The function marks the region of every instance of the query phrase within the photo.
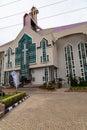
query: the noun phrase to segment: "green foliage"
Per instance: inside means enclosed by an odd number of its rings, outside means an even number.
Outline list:
[[[72,87],[79,87],[77,86],[81,87],[80,86],[82,87],[87,86],[87,81],[85,80],[83,80],[85,79],[80,77],[78,78],[74,77],[70,77],[70,82]]]
[[[51,83],[54,84],[55,84],[55,80],[52,80]]]
[[[87,86],[87,81],[81,81],[79,85],[80,86]]]
[[[70,90],[82,90],[87,89],[87,86],[70,86]]]
[[[78,79],[77,81],[76,77],[72,77],[70,78],[71,86],[78,86]]]
[[[40,86],[39,87],[39,88],[44,89],[50,90],[54,90],[55,88],[55,86],[51,85],[44,84]]]
[[[0,91],[0,97],[3,96],[5,96],[5,94],[1,89]]]
[[[46,86],[45,85],[41,85],[40,87],[39,85],[39,88],[44,89],[46,89]]]
[[[15,83],[14,83],[12,75],[10,75],[9,78],[9,83],[11,87],[15,87]]]
[[[79,86],[87,86],[87,81],[82,78],[79,77]]]
[[[6,94],[6,95],[2,97],[2,99],[9,98],[7,97],[13,96],[12,92],[11,94]]]
[[[48,90],[54,90],[55,88],[55,87],[51,85],[47,85],[46,88]]]
[[[15,94],[6,98],[2,100],[2,103],[5,104],[5,108],[7,108],[20,100],[24,97],[26,96],[26,92],[19,92]]]

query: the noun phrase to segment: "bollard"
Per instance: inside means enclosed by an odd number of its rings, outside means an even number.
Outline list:
[[[0,112],[3,112],[5,109],[5,104],[0,103]]]

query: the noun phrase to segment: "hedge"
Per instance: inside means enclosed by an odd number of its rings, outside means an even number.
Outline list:
[[[87,91],[87,86],[70,86],[70,89],[73,90],[82,90],[86,89]]]
[[[7,108],[20,100],[26,96],[26,92],[19,92],[16,94],[11,96],[4,99],[2,99],[2,103],[5,104],[5,108]]]
[[[3,96],[5,96],[5,94],[1,89],[0,91],[0,97]]]
[[[42,85],[40,86],[39,87],[39,88],[44,89],[50,90],[54,90],[55,88],[55,86],[49,85]]]

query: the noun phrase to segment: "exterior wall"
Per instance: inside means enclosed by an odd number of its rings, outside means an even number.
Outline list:
[[[53,62],[54,66],[58,67],[58,63],[57,50],[57,45],[56,43],[53,47]]]
[[[32,43],[36,43],[36,47],[39,47],[40,45],[41,40],[45,37],[43,36],[44,37],[41,36],[37,33],[31,30],[27,30],[29,29],[25,27],[24,28],[20,33],[15,40],[8,44],[1,46],[2,50],[5,52],[5,56],[9,47],[12,48],[12,52],[14,53],[12,56],[11,54],[12,67],[11,68],[7,68],[6,65],[7,60],[7,56],[4,57],[4,71],[18,70],[21,68],[16,66],[15,67],[15,48],[18,47],[18,43],[21,38],[24,34],[25,33],[31,37],[32,39]],[[44,63],[40,63],[40,57],[42,54],[42,48],[36,50],[37,60],[35,64],[31,64],[30,67],[31,68],[42,67],[47,65]],[[50,46],[49,45],[46,49],[47,55],[49,55],[49,62],[46,64],[50,65],[53,65],[53,58],[52,47]],[[48,40],[48,44],[51,44],[52,42],[53,41],[49,40],[51,36],[50,35],[49,39],[46,40]]]
[[[52,81],[57,79],[57,68],[53,67],[55,66],[50,66],[49,69],[49,81]]]
[[[69,44],[72,45],[73,49],[74,62],[75,66],[75,70],[76,76],[81,77],[80,61],[79,59],[78,46],[79,43],[84,42],[84,43],[87,42],[87,36],[83,34],[74,34],[76,35],[72,35],[60,38],[57,42],[57,46],[58,52],[57,51],[58,55],[57,53],[58,59],[58,77],[65,79],[67,82],[66,71],[66,67],[65,54],[64,50],[65,46]]]
[[[32,73],[32,78],[35,78],[35,81],[32,81],[33,84],[43,84],[44,71],[44,68],[36,68],[38,69],[33,69],[31,75]]]
[[[35,81],[34,84],[42,84],[43,82],[42,78],[44,74],[43,70],[42,68],[50,66],[54,66],[54,67],[58,68],[58,77],[66,80],[66,70],[65,57],[64,48],[67,44],[71,44],[73,47],[73,51],[75,63],[75,71],[77,76],[81,76],[80,67],[78,51],[78,42],[79,44],[82,40],[83,41],[87,42],[87,36],[86,36],[82,34],[77,34],[79,33],[83,33],[87,34],[87,22],[86,24],[79,26],[63,30],[58,32],[59,31],[54,31],[54,29],[48,29],[40,31],[41,32],[36,32],[32,30],[25,26],[21,31],[14,41],[8,43],[0,47],[0,52],[4,51],[4,53],[2,57],[0,57],[0,60],[3,56],[3,69],[1,73],[2,76],[1,79],[3,82],[3,76],[4,72],[9,72],[13,70],[19,71],[20,69],[20,67],[16,67],[15,64],[15,48],[18,47],[18,43],[19,41],[22,37],[25,34],[29,35],[32,39],[32,43],[36,43],[37,48],[36,52],[37,56],[37,60],[35,64],[31,64],[30,67],[30,69],[34,69],[35,71],[36,72],[31,75],[35,77]],[[51,44],[51,46],[47,46],[47,50],[46,51],[49,56],[49,62],[41,63],[40,62],[40,57],[42,54],[42,49],[37,47],[40,47],[40,43],[43,38],[44,38],[48,40],[48,44]],[[9,47],[12,48],[12,52],[13,54],[11,55],[12,67],[8,68],[6,66],[7,58],[6,54]],[[54,41],[54,45],[53,46],[52,41]],[[67,36],[68,35],[70,36]]]
[[[55,39],[55,42],[58,38],[62,37],[73,34],[74,34],[78,33],[76,34],[81,33],[87,34],[87,28],[86,30],[87,26],[87,23],[80,25],[69,28],[57,31],[59,30],[56,29],[55,31],[53,28],[52,32]]]
[[[42,84],[47,81],[43,80],[43,77],[45,77],[45,68],[47,67],[42,67],[44,68],[39,68],[33,69],[31,70],[32,80],[34,77],[35,81],[32,81],[32,84]],[[47,82],[51,81],[51,75],[53,74],[49,73],[52,71],[50,71],[50,67],[47,66],[48,70],[48,81]]]

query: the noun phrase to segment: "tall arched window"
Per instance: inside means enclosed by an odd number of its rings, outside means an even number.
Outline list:
[[[12,51],[13,50],[9,47],[7,51],[7,63],[6,64],[7,68],[13,67],[12,66],[11,57]]]
[[[41,45],[42,48],[42,52],[43,62],[46,62],[46,41],[47,40],[43,39]]]
[[[87,44],[85,43],[81,43],[79,44],[78,45],[79,57],[81,70],[81,75],[86,81],[87,79]]]
[[[74,60],[73,53],[73,49],[71,45],[67,45],[65,48],[65,54],[66,68],[67,74],[66,74],[68,78],[76,76],[75,75],[75,71]]]
[[[49,55],[47,55],[47,51],[46,51],[48,44],[48,42],[44,37],[41,42],[42,54],[40,57],[40,62],[42,63],[49,62]]]

